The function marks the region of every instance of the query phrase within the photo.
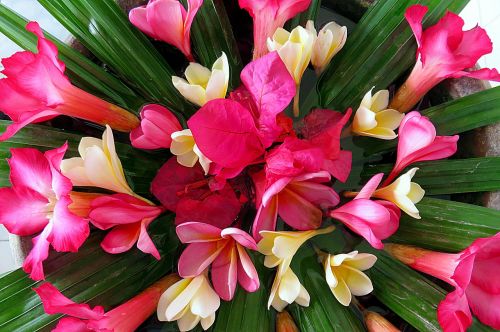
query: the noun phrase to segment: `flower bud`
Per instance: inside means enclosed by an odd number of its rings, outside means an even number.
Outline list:
[[[312,52],[311,62],[314,67],[317,74],[321,74],[328,65],[333,57],[342,49],[346,41],[347,35],[347,27],[338,25],[337,23],[332,21],[327,24],[317,33],[312,20],[307,21],[306,29],[308,30],[316,36]]]

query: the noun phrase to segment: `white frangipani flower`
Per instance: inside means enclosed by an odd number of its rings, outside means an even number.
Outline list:
[[[205,156],[203,154],[196,145],[194,138],[190,129],[186,129],[184,130],[178,131],[171,134],[172,141],[170,148],[171,153],[177,156],[177,162],[182,165],[186,167],[193,167],[198,161],[207,175],[209,170],[211,161]]]
[[[311,62],[317,74],[321,74],[328,65],[332,59],[344,46],[347,38],[347,27],[338,25],[336,22],[329,22],[317,33],[314,25],[314,21],[309,20],[306,25],[306,29],[310,31],[315,37],[311,58]]]

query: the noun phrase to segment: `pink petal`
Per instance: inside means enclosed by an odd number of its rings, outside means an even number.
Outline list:
[[[453,291],[446,296],[446,297],[438,306],[437,314],[439,323],[443,329],[444,332],[454,332],[456,331],[465,332],[472,323],[472,317],[467,300],[466,295],[460,295],[458,291]]]
[[[270,200],[276,195],[280,193],[293,179],[294,178],[288,177],[281,177],[283,178],[279,178],[269,186],[267,187],[262,196],[262,203],[263,205],[267,205]]]
[[[236,245],[239,257],[238,262],[238,281],[241,286],[248,292],[253,292],[257,290],[260,286],[259,276],[251,259],[248,255],[245,250],[242,246]]]
[[[197,222],[186,222],[181,224],[176,227],[176,232],[181,242],[184,243],[207,242],[216,241],[221,239],[221,229],[211,225],[205,223]]]
[[[331,208],[335,206],[339,203],[340,199],[338,194],[331,187],[321,184],[313,182],[305,181],[300,182],[292,182],[287,186],[287,190],[289,190],[316,206],[324,210]]]
[[[147,18],[152,30],[153,30],[155,38],[163,41],[174,46],[183,51],[184,28],[183,24],[184,24],[185,9],[179,1],[167,0],[155,0],[157,1],[151,2],[147,5]]]
[[[216,258],[224,247],[218,240],[217,242],[195,243],[189,244],[180,256],[178,264],[178,272],[181,277],[186,278],[197,276],[205,270]]]
[[[103,317],[104,311],[101,306],[96,306],[92,310],[88,304],[79,304],[66,297],[55,287],[49,283],[44,283],[38,287],[33,289],[41,299],[44,309],[47,314],[65,314],[76,318],[97,320]]]
[[[496,330],[500,330],[500,294],[489,292],[473,284],[470,284],[466,291],[469,306],[476,317],[484,324],[488,325]],[[498,273],[498,263],[496,266],[495,273]]]
[[[265,230],[269,230],[274,231],[276,227],[277,216],[278,212],[278,199],[279,198],[275,197],[270,200],[266,206],[261,204],[258,209],[256,216],[253,223],[252,230],[252,234],[254,238],[258,243],[262,237],[259,231]]]
[[[408,7],[405,13],[405,17],[409,24],[412,30],[419,48],[421,47],[422,33],[422,22],[424,17],[428,10],[427,6],[419,5],[413,5]]]
[[[43,268],[43,262],[48,256],[50,243],[46,240],[50,232],[51,225],[49,223],[45,228],[38,236],[32,239],[33,247],[23,263],[23,269],[25,272],[30,274],[30,278],[34,280],[41,280],[45,279]]]
[[[418,151],[431,145],[436,136],[436,131],[434,126],[427,117],[423,117],[419,113],[414,111],[407,114],[403,119],[400,125],[398,143],[396,165],[409,165],[408,156],[409,156]],[[398,166],[398,168],[405,168],[403,166]]]
[[[52,187],[52,175],[49,163],[47,159],[42,152],[32,148],[13,148],[11,151],[12,157],[7,160],[11,169],[10,176],[10,181],[13,187],[25,187],[33,190],[39,193],[45,197],[51,197],[53,192]]]
[[[138,249],[145,253],[150,254],[158,260],[162,259],[161,258],[160,254],[157,249],[154,243],[151,239],[147,231],[147,228],[149,225],[154,219],[155,218],[149,218],[147,219],[146,219],[140,223],[140,233],[138,238],[137,245]]]
[[[325,159],[323,163],[322,169],[329,172],[331,175],[340,181],[343,182],[347,181],[348,177],[349,177],[352,165],[352,152],[345,150],[340,150],[338,158],[334,159]]]
[[[482,80],[496,81],[500,81],[500,75],[497,69],[482,68],[482,69],[471,71],[459,71],[451,76],[457,78],[462,77],[469,77]]]
[[[192,59],[191,51],[190,38],[190,32],[193,20],[198,11],[203,4],[203,0],[188,0],[188,8],[184,23],[184,44],[183,48],[184,52],[188,58],[188,59]]]
[[[73,186],[71,182],[67,177],[63,176],[61,172],[60,165],[65,154],[67,150],[68,146],[66,141],[61,147],[54,149],[46,151],[44,154],[49,163],[50,168],[52,177],[52,189],[55,193],[57,199],[69,194]]]
[[[307,200],[290,190],[285,189],[278,195],[278,213],[285,223],[297,230],[309,230],[318,228],[321,224],[322,220],[322,211],[317,207]]]
[[[221,233],[222,238],[227,238],[229,237],[235,240],[237,243],[246,248],[254,250],[258,250],[257,245],[254,239],[247,233],[240,229],[236,228],[232,227],[234,228],[228,228],[224,229]]]
[[[459,63],[462,68],[469,68],[474,66],[477,62],[483,55],[491,53],[493,49],[493,45],[487,33],[483,28],[477,26],[462,33],[460,43],[457,48],[454,49],[454,54]]]
[[[44,35],[42,30],[37,22],[33,21],[26,24],[26,30],[35,34],[38,38],[38,42],[37,46],[39,54],[46,56],[51,59],[54,65],[63,73],[65,69],[65,64],[61,61],[58,60],[58,51],[56,45],[50,41],[46,39]]]
[[[65,317],[60,319],[57,325],[52,331],[53,332],[69,332],[67,331],[76,332],[93,332],[87,326],[87,321],[76,318],[70,317]]]
[[[151,25],[148,21],[147,14],[147,10],[146,6],[140,6],[142,7],[137,7],[132,9],[129,13],[129,21],[140,30],[144,33],[151,37],[155,39],[159,39],[159,37],[155,34]]]
[[[355,199],[370,199],[373,193],[378,187],[384,175],[383,173],[379,173],[375,175],[374,175],[363,187],[359,193],[357,195]]]
[[[125,252],[129,250],[137,241],[141,232],[141,223],[131,223],[133,224],[128,224],[116,226],[109,232],[107,234],[104,239],[101,243],[101,247],[108,253],[113,254],[117,254]]]
[[[25,110],[30,110],[33,114],[44,111],[47,107],[42,101],[26,93],[20,88],[15,80],[10,78],[2,78],[0,81],[0,110],[9,116],[13,121],[17,122],[21,121],[21,116],[24,120],[28,112]],[[4,59],[2,60],[2,64],[13,70],[17,70],[14,65],[19,62],[18,59],[13,59],[16,55],[21,53],[17,53],[10,58]],[[20,54],[24,54],[28,53],[34,56],[31,52],[23,52]],[[3,69],[3,73],[5,73],[7,69]],[[24,69],[24,64],[20,67]]]
[[[238,274],[237,263],[237,252],[235,244],[226,245],[225,247],[215,259],[213,262],[211,272],[214,289],[223,300],[229,301],[233,299],[236,287]]]
[[[5,141],[9,139],[14,136],[17,132],[26,126],[30,124],[42,122],[52,119],[60,114],[59,112],[47,110],[48,111],[38,112],[24,113],[22,116],[24,120],[17,121],[7,126],[5,132],[0,135],[0,142]],[[0,110],[4,110],[6,112],[2,106],[0,101]],[[0,91],[0,100],[2,97],[2,91]]]

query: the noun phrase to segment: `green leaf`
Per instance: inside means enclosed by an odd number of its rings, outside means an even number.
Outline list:
[[[49,34],[44,32],[46,37],[56,44],[59,51],[59,57],[66,65],[66,73],[74,84],[82,88],[87,91],[92,92],[116,104],[136,112],[138,107],[145,102],[138,96],[127,86],[114,76],[110,74],[81,54]],[[36,52],[37,48],[37,42],[36,37],[25,29],[27,20],[0,3],[0,32],[24,49]]]
[[[418,167],[419,169],[413,179],[413,182],[419,183],[426,192],[426,195],[434,195],[475,192],[496,191],[500,189],[500,157],[485,157],[481,158],[458,159],[420,162],[411,165],[409,168]],[[362,179],[366,180],[375,174],[382,172],[387,174],[392,169],[392,165],[368,165],[363,171],[361,175]]]
[[[479,206],[446,200],[430,198],[425,198],[416,205],[420,212],[421,220],[416,220],[406,215],[402,215],[398,231],[390,237],[388,241],[398,243],[414,245],[426,248],[440,251],[457,252],[463,250],[473,242],[476,238],[488,237],[493,235],[500,231],[500,211]]]
[[[114,255],[104,253],[99,246],[105,232],[95,232],[80,249],[78,253],[70,253],[60,254],[52,252],[49,258],[45,263],[46,281],[51,282],[67,296],[77,302],[87,302],[92,305],[102,305],[107,310],[133,297],[172,269],[175,259],[175,254],[179,244],[175,232],[171,215],[160,218],[149,227],[149,231],[162,256],[160,262],[134,248],[124,254]],[[38,297],[31,289],[41,283],[31,280],[20,268],[0,278],[0,330],[25,332],[39,331],[53,325],[60,315],[46,315]]]
[[[342,110],[350,106],[355,107],[360,103],[362,96],[374,86],[378,89],[385,89],[415,63],[415,56],[416,44],[411,30],[404,17],[404,13],[407,7],[413,4],[420,3],[424,4],[430,8],[423,22],[425,28],[436,22],[447,10],[454,11],[459,11],[467,4],[469,0],[385,0],[376,2],[367,12],[356,26],[353,32],[347,39],[346,45],[335,57],[318,84],[321,106]]]
[[[171,82],[171,77],[174,73],[165,60],[153,46],[144,34],[132,26],[124,12],[120,8],[115,1],[111,0],[90,1],[86,0],[38,0],[42,5],[86,47],[96,56],[115,71],[138,92],[150,101],[154,101],[163,103],[175,111],[186,114],[192,111],[192,107],[187,104],[182,98]]]

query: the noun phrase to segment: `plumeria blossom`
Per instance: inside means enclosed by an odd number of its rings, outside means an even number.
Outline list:
[[[275,277],[268,302],[268,309],[272,306],[280,313],[287,305],[295,302],[299,305],[305,307],[309,307],[310,295],[290,267],[288,267],[282,274],[279,270]]]
[[[205,175],[209,172],[210,166],[212,161],[205,156],[199,149],[196,143],[192,133],[190,129],[179,130],[171,134],[172,141],[170,146],[170,150],[173,155],[176,155],[176,159],[179,164],[186,167],[194,167],[198,161],[204,171]]]
[[[26,273],[30,273],[30,277],[35,280],[44,279],[43,261],[48,257],[50,244],[58,252],[76,252],[89,235],[89,228],[88,221],[81,216],[89,212],[81,207],[88,206],[88,198],[92,199],[94,197],[75,194],[71,197],[72,184],[70,180],[61,174],[60,165],[67,148],[67,143],[60,147],[43,153],[33,148],[21,148],[11,149],[12,156],[8,161],[10,168],[10,181],[13,186],[0,189],[0,223],[4,225],[9,232],[21,236],[40,234],[33,238],[33,246],[22,267]],[[71,211],[72,199],[87,200],[87,202],[77,202],[79,216]]]
[[[44,310],[47,314],[65,314],[67,316],[60,319],[56,327],[52,332],[64,332],[68,331],[89,332],[96,331],[100,332],[119,331],[134,331],[148,318],[154,313],[158,302],[163,292],[171,285],[179,279],[176,275],[170,275],[163,278],[152,285],[130,300],[107,312],[100,306],[96,306],[92,309],[88,304],[79,304],[66,297],[55,287],[49,283],[44,283],[33,290],[38,294],[43,304]]]
[[[0,137],[0,141],[7,140],[28,124],[46,121],[60,115],[66,115],[90,121],[102,125],[108,124],[116,130],[128,132],[139,125],[139,121],[135,115],[115,105],[109,103],[82,90],[71,84],[69,80],[64,74],[65,64],[58,60],[58,51],[55,45],[44,37],[42,30],[36,22],[27,23],[26,29],[38,37],[38,54],[28,51],[18,52],[8,58],[2,59],[2,64],[4,68],[1,73],[7,77],[0,79],[0,111],[8,115],[13,122]]]
[[[389,90],[381,90],[377,92],[372,96],[372,89],[370,91],[366,93],[360,105],[355,114],[352,125],[352,133],[362,136],[368,136],[386,140],[390,140],[396,138],[397,136],[394,130],[398,128],[404,116],[404,115],[395,110],[387,108],[389,103]]]
[[[179,259],[178,267],[179,275],[184,278],[191,278],[200,274],[211,265],[211,275],[214,288],[218,295],[224,300],[229,301],[234,297],[237,282],[248,292],[255,292],[260,286],[258,275],[253,263],[245,249],[257,250],[257,245],[252,237],[238,228],[229,228],[221,229],[207,224],[195,222],[186,222],[176,227],[177,235],[182,243],[189,243]]]
[[[320,253],[319,257],[324,268],[326,280],[335,298],[344,306],[349,306],[352,300],[352,296],[363,296],[368,294],[373,291],[373,286],[368,276],[362,272],[370,268],[375,264],[377,257],[371,254],[361,253],[354,251],[346,254],[331,255],[333,254]]]
[[[421,116],[419,112],[414,111],[407,114],[402,121],[399,129],[399,133],[396,162],[393,169],[383,184],[386,185],[392,181],[397,175],[407,167],[415,162],[436,160],[446,158],[453,155],[457,150],[458,135],[450,136],[436,136],[436,129],[430,120],[426,116]]]
[[[333,21],[328,23],[317,33],[314,25],[314,21],[309,20],[306,25],[306,29],[312,33],[315,38],[312,51],[311,62],[318,76],[321,74],[329,64],[332,59],[344,46],[347,38],[347,26],[341,26]]]
[[[455,287],[454,291],[448,294],[438,306],[438,321],[445,332],[458,331],[465,331],[472,323],[471,310],[481,322],[497,330],[500,329],[500,280],[498,273],[500,266],[500,232],[495,235],[487,238],[478,238],[466,249],[456,254],[436,252],[410,246],[393,244],[387,245],[386,250],[402,262],[419,271],[433,276],[442,280]]]
[[[353,200],[330,212],[329,215],[345,224],[349,229],[363,237],[376,249],[382,249],[383,247],[381,240],[386,239],[396,232],[399,226],[399,221],[401,213],[399,209],[395,204],[388,201],[380,200],[369,200],[382,180],[383,173],[379,173],[371,178]]]
[[[163,41],[176,47],[186,56],[189,61],[194,60],[191,50],[190,32],[192,24],[196,14],[202,5],[204,0],[187,0],[188,9],[186,10],[179,0],[149,0],[147,5],[135,8],[130,11],[129,16],[130,22],[143,32],[154,39]]]
[[[172,112],[162,105],[154,104],[149,104],[144,106],[143,106],[140,112],[141,121],[140,126],[131,131],[130,136],[131,143],[135,148],[146,149],[153,149],[170,148],[172,140],[171,135],[175,132],[181,131],[182,127],[177,118]]]
[[[211,70],[197,63],[190,63],[185,72],[186,79],[175,76],[172,77],[172,82],[175,88],[189,101],[198,106],[202,106],[208,101],[220,98],[225,98],[227,91],[230,74],[230,70],[226,54],[222,51],[222,55],[214,63]]]
[[[368,332],[399,332],[401,331],[397,328],[385,318],[377,312],[371,311],[365,311],[363,314],[365,324],[367,328]]]
[[[411,181],[418,168],[411,168],[409,171],[402,175],[389,185],[376,190],[372,194],[373,197],[385,200],[393,203],[410,216],[417,219],[421,218],[418,210],[415,205],[417,203],[422,199],[425,194],[425,190],[418,184]]]
[[[102,196],[92,201],[89,217],[93,225],[102,230],[112,229],[105,237],[101,243],[101,247],[107,252],[113,254],[117,254],[127,251],[136,243],[139,250],[152,255],[159,260],[160,255],[147,232],[147,228],[151,222],[155,220],[163,211],[162,207],[155,206],[133,196],[125,194],[113,194],[115,195]]]
[[[180,331],[188,331],[192,329],[199,323],[205,331],[215,322],[215,314],[220,305],[220,298],[212,288],[205,273],[203,273],[195,277],[183,279],[174,284],[165,291],[160,298],[157,309],[157,316],[160,321],[177,321],[178,326]]]
[[[484,29],[478,26],[463,32],[464,21],[461,17],[451,12],[447,12],[438,23],[423,31],[422,21],[428,10],[427,6],[413,5],[406,10],[405,16],[412,30],[418,45],[416,64],[407,80],[400,88],[391,102],[390,107],[401,112],[407,112],[432,88],[445,79],[451,77],[457,78],[465,76],[479,79],[500,81],[500,75],[496,69],[485,68],[478,70],[468,71],[467,69],[472,68],[482,56],[492,52],[492,42]]]
[[[292,18],[309,7],[311,3],[311,0],[239,0],[239,6],[243,9],[247,10],[253,19],[254,52],[253,57],[255,59],[259,58],[267,53],[266,44],[267,38],[271,37],[276,30],[284,25],[286,21]]]

